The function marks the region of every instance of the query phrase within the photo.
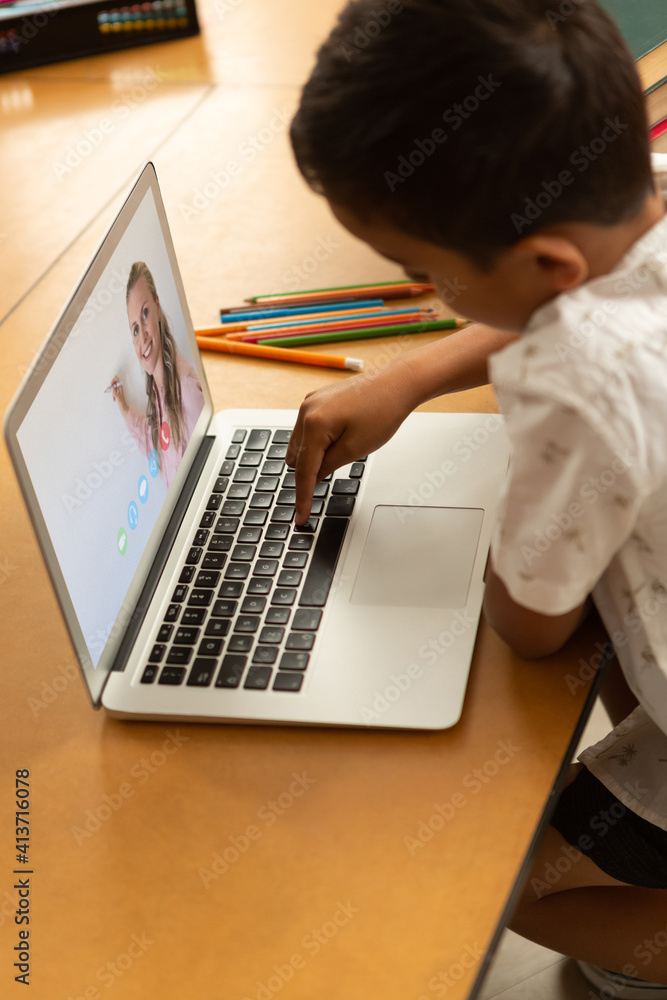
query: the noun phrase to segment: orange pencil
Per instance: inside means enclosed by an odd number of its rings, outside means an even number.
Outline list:
[[[242,355],[261,358],[269,360],[279,360],[327,367],[340,368],[355,371],[362,371],[364,364],[363,360],[349,357],[312,353],[304,351],[230,341],[226,339],[210,339],[204,336],[197,336],[197,342],[201,348],[225,353]]]

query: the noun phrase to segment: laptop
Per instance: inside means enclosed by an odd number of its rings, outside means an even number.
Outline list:
[[[294,523],[294,474],[283,461],[296,410],[229,409],[214,413],[153,164],[143,170],[19,388],[4,420],[9,451],[93,706],[121,719],[426,729],[451,727],[460,718],[482,604],[484,571],[509,449],[499,415],[413,413],[387,445],[343,468],[318,485],[309,522],[303,530]]]

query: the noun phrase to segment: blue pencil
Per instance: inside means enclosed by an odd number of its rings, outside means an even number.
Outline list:
[[[221,310],[220,318],[222,323],[226,323],[283,316],[289,316],[309,313],[335,311],[353,308],[360,309],[383,307],[384,303],[383,299],[370,299],[368,300],[353,300],[328,304],[316,304],[305,306],[266,307],[259,309],[252,306],[235,308],[228,310]]]

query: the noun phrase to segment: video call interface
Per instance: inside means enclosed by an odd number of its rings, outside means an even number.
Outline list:
[[[204,400],[153,196],[148,190],[19,427],[18,441],[93,664],[97,666],[166,498],[169,486],[184,456]]]

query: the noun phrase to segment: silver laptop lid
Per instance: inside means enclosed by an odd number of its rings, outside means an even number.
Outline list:
[[[194,459],[202,443],[213,411],[153,164],[148,163],[142,171],[126,201],[29,370],[7,412],[4,432],[16,472],[93,704],[99,706],[102,690]]]

